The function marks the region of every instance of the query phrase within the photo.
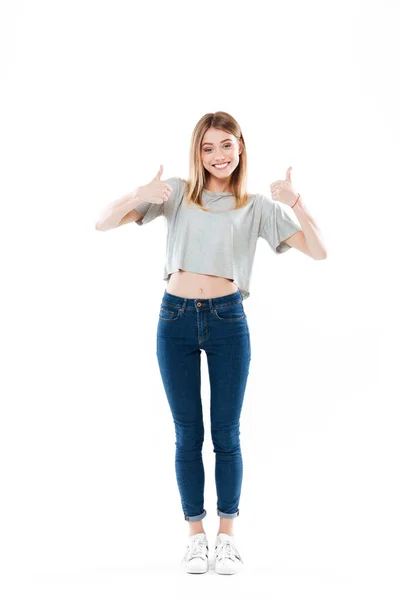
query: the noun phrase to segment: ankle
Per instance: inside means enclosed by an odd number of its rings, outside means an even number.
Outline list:
[[[203,528],[195,528],[193,529],[189,529],[189,536],[197,535],[197,534],[201,533],[206,534],[206,533]]]

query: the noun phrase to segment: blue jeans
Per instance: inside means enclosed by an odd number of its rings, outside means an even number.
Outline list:
[[[240,417],[250,365],[251,353],[249,330],[241,293],[239,289],[234,293],[210,299],[191,299],[173,295],[165,290],[161,303],[157,332],[157,357],[164,388],[174,421],[176,437],[175,470],[185,521],[199,521],[208,514],[204,507],[204,494],[205,476],[202,455],[204,428],[201,395],[200,350],[206,351],[210,383],[210,415],[213,450],[216,456],[215,469],[215,479],[217,495],[217,515],[226,518],[238,517],[243,470],[240,442]]]

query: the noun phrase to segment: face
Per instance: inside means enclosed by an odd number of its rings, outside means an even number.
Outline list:
[[[210,173],[209,180],[220,185],[228,182],[231,175],[239,163],[239,156],[242,150],[241,145],[235,137],[235,136],[219,129],[209,128],[206,132],[203,137],[201,149],[201,155],[204,168]],[[214,165],[228,163],[224,169]]]

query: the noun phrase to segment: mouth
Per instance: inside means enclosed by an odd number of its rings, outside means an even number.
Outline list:
[[[225,163],[215,164],[212,166],[218,170],[224,170],[230,163],[230,161],[229,161]]]

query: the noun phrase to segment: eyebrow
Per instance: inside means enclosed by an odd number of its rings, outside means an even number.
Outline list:
[[[227,138],[223,140],[220,142],[222,143],[226,141],[230,141],[231,142],[233,141],[229,138]],[[206,142],[201,145],[203,146],[208,144],[213,145],[212,143]]]

